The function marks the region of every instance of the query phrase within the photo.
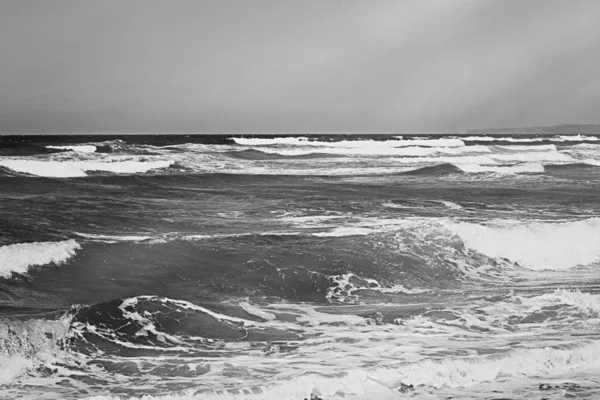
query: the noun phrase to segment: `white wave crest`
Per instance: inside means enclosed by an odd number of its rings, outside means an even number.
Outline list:
[[[515,142],[517,143],[520,142],[524,143],[544,141],[550,139],[536,138],[523,138],[503,137],[481,136],[469,136],[467,137],[463,137],[460,139],[467,141],[490,141]]]
[[[18,172],[47,177],[82,177],[87,176],[86,171],[102,171],[123,174],[143,173],[155,169],[167,168],[174,163],[170,160],[149,161],[147,162],[127,160],[129,161],[108,162],[86,161],[47,161],[16,159],[0,160],[1,165]]]
[[[556,289],[554,292],[527,298],[521,297],[520,302],[529,307],[535,307],[540,308],[551,305],[566,305],[574,308],[587,316],[594,314],[600,314],[600,296],[595,294],[583,292],[578,290]]]
[[[461,164],[459,163],[455,165],[465,172],[473,173],[486,172],[491,172],[504,174],[527,173],[542,173],[546,170],[543,165],[538,163],[524,163],[516,165],[508,166],[494,166],[490,165],[470,164]]]
[[[97,147],[93,145],[71,145],[59,146],[49,145],[44,147],[51,149],[55,149],[71,151],[89,153],[94,153],[97,149]]]
[[[27,272],[29,267],[43,265],[53,263],[58,265],[64,262],[73,256],[82,247],[73,239],[59,242],[45,242],[23,243],[4,246],[0,247],[0,276],[5,277],[10,277],[13,272],[22,274]]]
[[[439,202],[441,203],[448,208],[453,209],[461,209],[464,208],[460,205],[456,203],[449,201],[440,200]]]
[[[95,241],[107,243],[126,242],[139,242],[154,239],[158,239],[152,236],[130,235],[104,235],[98,234],[84,233],[74,232],[76,235]]]
[[[579,134],[579,135],[559,136],[558,138],[563,141],[596,141],[600,140],[598,137],[591,136],[587,136]]]
[[[460,138],[466,141],[492,141],[515,142],[529,143],[533,142],[548,141],[558,142],[581,141],[596,141],[600,140],[599,138],[594,136],[576,135],[561,135],[559,136],[549,137],[527,138],[504,137],[482,136],[474,136],[462,137]]]
[[[535,222],[525,223],[521,221],[497,221],[491,225],[482,225],[465,222],[448,222],[447,226],[450,230],[461,238],[465,246],[491,257],[508,259],[530,269],[539,270],[562,270],[592,263],[600,259],[600,218],[593,218],[585,220],[557,223],[553,222]]]
[[[386,142],[372,142],[359,147],[329,147],[331,146],[317,147],[300,146],[289,148],[278,148],[260,147],[259,150],[265,153],[293,156],[319,153],[323,154],[346,155],[361,155],[365,156],[372,155],[395,156],[404,157],[419,157],[441,155],[455,155],[485,153],[489,153],[492,151],[486,146],[445,147],[403,146],[391,146],[380,144]]]
[[[232,138],[238,145],[253,146],[257,146],[280,145],[312,147],[347,148],[354,148],[377,147],[381,148],[402,147],[418,146],[427,147],[461,147],[465,146],[464,142],[457,138],[423,139],[407,139],[380,141],[372,140],[358,140],[350,141],[346,140],[338,141],[312,141],[305,137],[290,137],[288,138],[272,138],[268,139],[260,138]]]
[[[34,319],[26,321],[21,321],[13,319],[0,319],[0,385],[12,384],[17,379],[28,373],[33,373],[39,365],[49,363],[57,359],[59,354],[64,353],[59,344],[60,340],[67,336],[71,318],[66,316],[52,321]]]
[[[430,360],[402,367],[399,371],[401,383],[416,385],[425,385],[437,388],[448,387],[466,387],[485,382],[492,382],[498,379],[509,377],[516,378],[532,377],[547,374],[554,374],[567,371],[592,367],[597,367],[600,363],[600,342],[592,342],[580,347],[572,347],[519,349],[502,356],[490,356],[482,358],[449,359],[439,362]]]

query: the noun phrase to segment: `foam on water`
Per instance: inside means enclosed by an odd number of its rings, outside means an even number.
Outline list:
[[[276,148],[262,147],[259,151],[270,154],[277,154],[287,156],[295,156],[320,153],[324,154],[341,155],[360,155],[364,156],[373,155],[406,157],[415,157],[432,156],[437,154],[442,155],[457,155],[473,153],[489,153],[492,151],[486,146],[453,147],[417,146],[394,146],[386,145],[386,142],[374,142],[365,144],[359,147],[352,146],[348,147],[330,147],[326,146],[320,147],[312,147],[308,146],[287,148]]]
[[[490,142],[494,141],[519,142],[525,142],[523,143],[531,142],[535,142],[542,141],[545,139],[537,138],[520,138],[502,137],[480,136],[470,136],[466,137],[462,137],[463,140],[468,141],[479,141]]]
[[[0,319],[0,385],[12,384],[21,376],[29,372],[33,373],[35,369],[44,364],[49,363],[59,358],[64,352],[60,347],[61,342],[68,334],[70,322],[70,318],[66,317],[52,321],[34,319],[27,321]]]
[[[99,171],[110,172],[120,174],[126,174],[143,173],[155,169],[167,168],[175,162],[170,160],[150,161],[146,162],[136,161],[101,162],[97,161],[49,161],[18,159],[6,159],[0,160],[0,164],[15,171],[39,176],[50,177],[82,177],[87,176],[87,171]]]
[[[76,235],[95,241],[107,243],[126,242],[141,242],[154,239],[158,239],[158,237],[137,235],[106,235],[86,233],[74,232]]]
[[[34,266],[39,266],[53,263],[59,265],[63,263],[73,256],[81,247],[76,241],[72,240],[57,242],[42,242],[24,243],[2,246],[0,248],[0,277],[10,277],[13,272],[22,274],[26,273],[29,267]]]
[[[340,141],[318,141],[300,137],[291,137],[287,138],[274,138],[270,139],[254,138],[231,138],[238,144],[248,146],[260,146],[277,145],[300,146],[329,147],[333,148],[338,147],[342,148],[389,147],[423,146],[428,147],[461,147],[466,146],[461,139],[455,138],[425,139],[393,140],[380,141],[370,140],[358,140],[350,141],[346,140]]]
[[[511,142],[520,143],[518,142],[526,143],[546,141],[560,142],[583,141],[596,141],[600,139],[594,136],[574,135],[562,135],[562,136],[530,138],[506,137],[480,136],[474,136],[462,137],[460,138],[466,141],[487,141],[491,142],[494,141]]]
[[[41,316],[28,308],[18,309],[32,287],[32,297],[57,293],[66,305],[88,298],[83,286],[69,294],[67,286],[44,287],[33,272],[27,280],[4,280],[6,297],[15,295],[14,317],[0,319],[0,396],[15,398],[178,399],[309,399],[312,394],[326,400],[394,400],[400,398],[467,398],[499,397],[498,388],[507,389],[502,398],[559,397],[559,393],[539,393],[540,379],[565,379],[600,372],[600,343],[597,339],[600,310],[596,263],[600,258],[600,218],[576,219],[596,215],[594,182],[563,188],[539,179],[547,166],[599,161],[597,145],[575,143],[588,137],[549,138],[535,138],[532,147],[519,137],[494,147],[495,138],[467,147],[462,139],[423,139],[331,141],[308,138],[270,138],[244,144],[147,146],[115,142],[93,153],[77,150],[19,158],[0,158],[0,163],[22,163],[40,173],[87,175],[89,165],[173,163],[188,175],[148,179],[97,179],[101,185],[79,180],[60,182],[35,179],[23,185],[12,176],[2,180],[26,190],[5,202],[12,205],[23,199],[23,209],[8,210],[17,217],[25,211],[47,206],[49,196],[37,196],[38,184],[51,188],[71,188],[65,201],[86,207],[86,229],[72,225],[68,205],[52,214],[51,234],[77,238],[60,242],[24,243],[0,247],[0,277],[27,272],[32,265],[63,264],[83,246],[88,251],[73,271],[98,273],[101,286],[89,297],[91,304],[74,306],[59,319],[60,309]],[[420,173],[380,177],[382,184],[369,176],[355,185],[349,178],[268,178],[189,175],[193,172],[211,173],[301,175],[382,174],[418,169]],[[120,210],[108,208],[131,180],[139,187],[147,183],[148,195]],[[301,152],[336,153],[339,157],[279,157],[262,153],[293,154]],[[257,208],[248,198],[269,200]],[[252,152],[238,158],[230,153],[241,150]],[[109,197],[104,205],[88,199]],[[72,277],[63,273],[54,285]],[[97,269],[98,262],[115,263]],[[82,198],[71,195],[81,187]],[[519,385],[529,391],[509,390]]]
[[[456,209],[461,209],[464,208],[460,205],[456,203],[449,201],[440,200],[439,202],[441,203],[448,208],[458,210]]]
[[[558,140],[559,139],[563,141],[596,141],[600,140],[600,138],[593,136],[587,136],[579,134],[580,135],[570,135],[558,136]]]
[[[545,145],[498,145],[494,146],[495,148],[512,151],[557,151],[557,146],[553,144],[549,144]]]
[[[361,236],[396,232],[399,236],[415,233],[428,240],[431,244],[439,243],[446,246],[453,242],[452,237],[457,236],[465,247],[495,259],[507,259],[529,269],[542,270],[563,270],[590,264],[600,259],[600,217],[573,221],[537,221],[525,222],[517,220],[493,220],[485,224],[470,222],[461,222],[446,218],[369,218],[346,215],[313,215],[311,216],[286,216],[278,220],[302,229],[311,229],[307,234],[319,237],[336,237]],[[460,210],[460,205],[444,200],[438,202],[451,209]],[[407,208],[393,203],[383,203],[386,208]],[[419,257],[424,254],[416,253]]]
[[[78,152],[90,153],[94,153],[97,149],[97,147],[93,145],[67,145],[59,146],[49,145],[44,147],[47,147],[45,148],[64,150]]]
[[[401,395],[400,390],[410,385],[414,388],[423,387],[439,389],[448,388],[464,388],[490,382],[503,381],[510,379],[526,379],[538,376],[550,376],[575,371],[600,367],[600,343],[592,341],[579,346],[561,346],[514,350],[506,354],[477,357],[454,357],[441,360],[430,360],[413,363],[402,363],[396,368],[390,367],[365,369],[349,368],[337,374],[323,375],[313,372],[307,372],[301,376],[276,382],[229,391],[225,390],[205,391],[192,390],[160,396],[144,396],[143,399],[200,399],[269,400],[310,398],[311,395],[321,396],[326,399],[343,399],[366,400],[375,398],[385,400],[397,399]],[[123,399],[118,396],[99,396],[94,399]]]
[[[538,270],[562,270],[592,263],[598,260],[600,256],[600,219],[595,217],[590,219],[567,222],[527,222],[512,220],[501,220],[485,225],[466,222],[449,222],[445,224],[451,231],[459,236],[467,247],[494,258],[506,258],[528,268]]]
[[[329,277],[333,284],[329,287],[326,297],[330,302],[351,303],[359,300],[358,292],[365,291],[396,294],[400,293],[405,294],[420,294],[428,291],[424,289],[414,288],[407,288],[401,284],[397,284],[387,287],[383,285],[373,278],[363,278],[351,273],[332,276]]]
[[[527,298],[524,297],[520,297],[521,303],[531,307],[536,307],[541,308],[556,305],[567,305],[582,313],[588,317],[592,315],[600,316],[600,296],[595,294],[588,293],[577,290],[571,290],[560,288],[551,293]]]
[[[91,171],[109,172],[119,174],[134,174],[163,169],[176,165],[181,167],[180,172],[242,174],[263,175],[332,175],[341,176],[399,174],[424,167],[442,164],[452,164],[469,173],[490,172],[501,174],[544,173],[544,165],[584,162],[596,163],[594,151],[586,149],[558,150],[555,145],[528,146],[466,146],[462,139],[457,138],[370,140],[365,139],[336,141],[314,140],[304,137],[289,137],[285,138],[233,138],[237,144],[213,145],[190,143],[159,147],[146,145],[126,145],[122,142],[111,142],[112,154],[90,152],[100,143],[68,146],[53,146],[67,151],[46,156],[36,156],[24,158],[5,158],[0,161],[0,165],[17,172],[46,177],[85,177]],[[255,151],[252,157],[234,157],[241,147],[245,151]],[[320,157],[298,157],[313,154]],[[178,172],[171,168],[168,173]]]

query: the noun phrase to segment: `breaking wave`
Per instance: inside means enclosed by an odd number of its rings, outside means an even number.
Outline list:
[[[226,152],[223,154],[234,158],[248,160],[258,160],[281,159],[293,158],[302,159],[322,158],[331,157],[339,157],[339,154],[324,153],[314,152],[310,152],[299,154],[285,154],[274,152],[270,152],[253,149],[246,149],[246,150]]]
[[[549,141],[554,142],[564,142],[587,141],[598,141],[600,138],[594,136],[576,135],[558,135],[560,136],[546,137],[524,138],[510,137],[482,136],[471,136],[461,137],[461,139],[465,141],[482,142],[503,142],[526,143]]]
[[[64,354],[62,347],[63,341],[68,335],[70,324],[70,317],[64,317],[57,320],[43,320],[35,319],[24,321],[5,318],[0,318],[0,386],[12,383],[19,377],[27,373],[34,373],[42,365],[58,359]]]
[[[458,166],[462,171],[471,173],[490,172],[505,174],[530,173],[542,173],[546,171],[543,165],[538,163],[523,163],[521,164],[505,166],[488,165],[474,164],[458,164]]]
[[[290,379],[279,379],[275,382],[265,383],[259,386],[243,387],[232,390],[203,390],[191,389],[162,396],[143,396],[146,400],[156,399],[187,400],[198,399],[265,400],[286,398],[293,399],[310,398],[317,395],[329,399],[353,398],[360,399],[374,398],[381,399],[392,399],[402,397],[402,393],[420,388],[465,388],[484,383],[499,381],[509,378],[524,379],[600,367],[600,342],[591,341],[579,346],[563,346],[517,349],[505,354],[474,357],[457,357],[408,363],[403,363],[397,367],[376,367],[368,369],[348,368],[345,372],[323,375],[316,372],[306,372],[301,376]],[[129,396],[108,395],[94,398],[108,400],[135,399]]]
[[[384,141],[368,140],[353,140],[331,141],[325,141],[311,140],[306,137],[289,137],[287,138],[232,138],[238,145],[253,146],[286,145],[291,146],[306,146],[325,147],[356,148],[379,147],[402,147],[413,146],[436,147],[461,147],[466,146],[461,139],[455,138],[425,139],[389,140]]]
[[[96,146],[92,145],[69,145],[59,146],[53,145],[49,145],[44,147],[51,149],[53,149],[64,150],[78,152],[88,153],[92,153],[96,152],[97,148]]]
[[[566,222],[527,222],[511,220],[499,221],[489,225],[482,225],[466,222],[447,222],[447,227],[461,238],[465,246],[493,258],[506,258],[527,268],[537,270],[563,270],[592,263],[600,259],[600,218],[594,218],[585,220]]]
[[[420,168],[410,171],[405,172],[404,174],[409,175],[416,175],[435,176],[451,174],[460,174],[464,171],[452,164],[447,163],[443,164],[432,166]]]
[[[87,172],[94,171],[101,171],[119,174],[126,174],[143,173],[151,170],[167,168],[175,163],[171,160],[165,161],[150,161],[146,162],[138,161],[122,161],[110,162],[88,161],[46,161],[15,159],[10,159],[6,160],[0,160],[0,165],[15,171],[43,177],[83,177],[88,175]]]
[[[14,273],[25,274],[30,266],[40,266],[52,263],[58,265],[63,263],[73,256],[82,247],[74,240],[67,240],[59,242],[44,242],[24,243],[2,246],[0,248],[0,277],[9,277]]]

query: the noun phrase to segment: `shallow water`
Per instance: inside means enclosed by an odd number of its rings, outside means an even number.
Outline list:
[[[307,137],[156,136],[0,137],[0,398],[189,399],[302,399],[314,395],[328,399],[521,399],[594,398],[600,396],[600,337],[600,282],[598,273],[600,250],[600,143],[595,136],[427,137],[324,135]]]

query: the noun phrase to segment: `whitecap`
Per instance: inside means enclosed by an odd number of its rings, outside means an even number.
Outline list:
[[[82,247],[73,239],[59,242],[42,242],[24,243],[2,246],[0,248],[0,276],[5,277],[10,277],[13,272],[23,274],[27,272],[29,267],[50,264],[60,265],[73,256]]]
[[[92,145],[65,145],[61,146],[49,145],[44,147],[47,147],[45,148],[54,149],[72,151],[77,152],[92,153],[96,152],[97,148],[96,146]]]
[[[92,161],[49,161],[18,159],[6,159],[0,161],[1,165],[18,172],[47,177],[82,177],[87,176],[87,171],[102,171],[120,174],[129,174],[142,173],[156,169],[167,168],[175,162],[169,160],[150,161],[146,162],[129,160],[127,161],[104,162]]]
[[[446,222],[448,229],[461,238],[465,246],[491,257],[508,259],[530,269],[541,270],[562,270],[592,263],[600,259],[600,217],[583,220],[566,222],[526,222],[514,220],[498,221],[485,225],[467,222]]]

